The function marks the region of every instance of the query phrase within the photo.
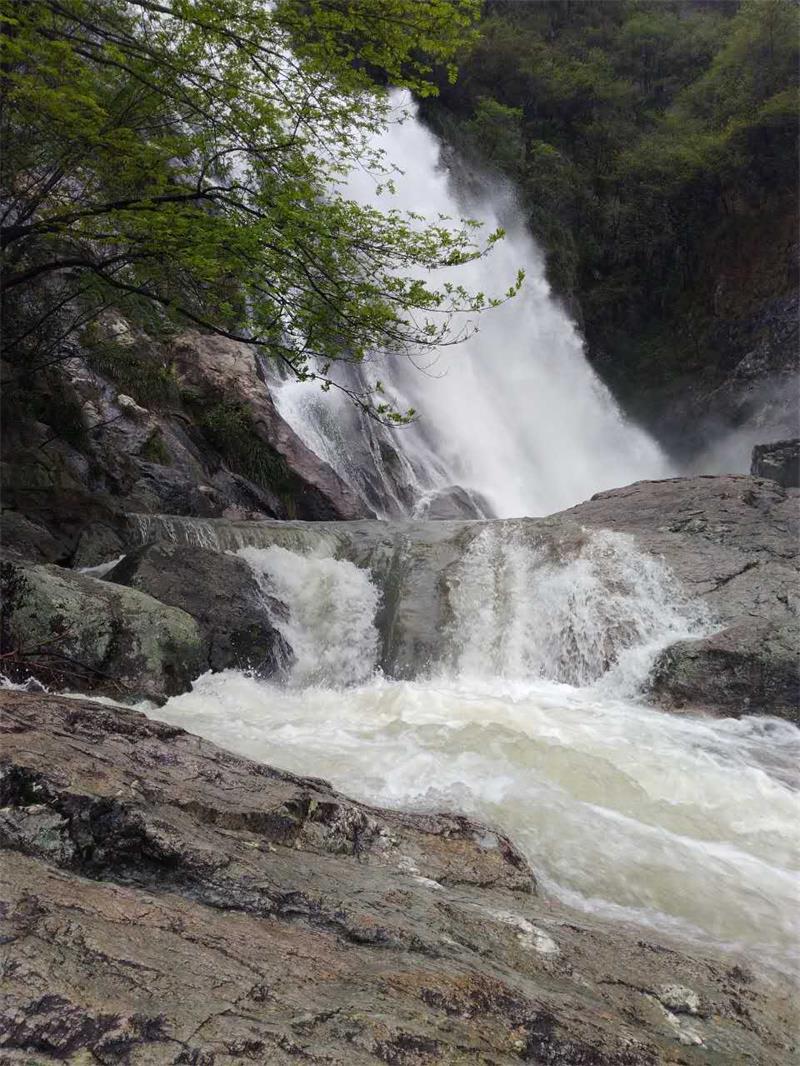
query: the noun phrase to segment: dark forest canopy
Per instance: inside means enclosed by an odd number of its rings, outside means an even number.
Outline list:
[[[57,356],[70,340],[84,339],[101,311],[111,306],[151,323],[187,322],[230,336],[252,338],[299,376],[326,376],[326,365],[339,358],[360,361],[366,352],[402,353],[451,339],[448,312],[458,307],[479,310],[493,300],[451,284],[434,288],[418,279],[430,268],[459,264],[481,254],[470,225],[444,220],[425,226],[402,215],[358,206],[335,192],[335,182],[353,166],[372,167],[380,180],[382,162],[368,141],[386,119],[387,97],[376,81],[408,87],[421,97],[435,92],[434,67],[446,81],[453,76],[452,56],[473,40],[478,0],[285,0],[273,5],[244,0],[3,0],[2,215],[5,356],[21,366],[40,365]],[[389,418],[400,417],[382,402],[372,409]]]
[[[458,146],[510,174],[520,192],[532,230],[547,249],[549,276],[559,292],[577,297],[590,343],[618,355],[632,335],[656,321],[667,335],[679,319],[683,336],[694,331],[701,344],[718,254],[733,255],[761,228],[769,242],[776,217],[785,231],[794,225],[797,194],[798,62],[799,11],[793,0],[544,0],[532,3],[487,0],[476,46],[459,61],[459,79],[452,85],[443,83],[441,98],[425,106],[428,115]],[[776,288],[787,282],[763,272],[763,284]]]

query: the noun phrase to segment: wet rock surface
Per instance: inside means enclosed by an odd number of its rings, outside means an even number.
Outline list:
[[[305,779],[236,757],[196,737],[128,710],[61,697],[1,692],[3,746],[0,879],[6,930],[0,1061],[11,1063],[308,1063],[416,1066],[439,1063],[623,1066],[757,1063],[778,1066],[794,1060],[797,1016],[786,981],[757,972],[742,959],[714,957],[651,941],[642,931],[577,915],[540,896],[525,860],[503,835],[457,815],[405,814],[353,803],[318,779]]]
[[[2,601],[0,637],[4,672],[20,681],[32,675],[51,687],[104,694],[124,699],[145,698],[160,700],[189,688],[203,668],[203,652],[200,632],[193,618],[181,610],[165,605],[143,592],[115,585],[53,565],[34,565],[6,559],[0,570]]]
[[[800,722],[800,644],[796,625],[754,621],[727,628],[706,638],[677,642],[660,654],[652,669],[648,691],[660,704],[672,709],[708,710],[733,716],[767,713]]]
[[[722,631],[703,640],[682,642],[665,651],[655,666],[653,692],[666,706],[700,708],[716,713],[736,715],[752,713],[778,714],[800,722],[800,597],[799,593],[800,493],[773,480],[748,476],[715,476],[640,483],[596,495],[591,500],[563,513],[584,525],[631,533],[641,548],[664,559],[689,593],[706,603]]]
[[[784,487],[800,487],[800,439],[794,438],[773,443],[757,445],[753,450],[751,472],[755,476],[773,479]]]
[[[207,667],[215,671],[231,668],[253,671],[261,676],[273,676],[291,661],[291,650],[271,622],[269,606],[251,570],[243,560],[202,548],[170,545],[147,545],[128,554],[106,575],[107,581],[144,591],[166,605],[179,608],[192,616],[199,627],[203,643],[203,657]],[[272,598],[271,610],[286,611],[286,607]]]
[[[98,564],[121,554],[121,527],[125,513],[318,519],[353,519],[371,513],[323,460],[314,455],[279,414],[251,347],[190,331],[164,343],[130,327],[118,315],[112,325],[126,336],[122,362],[135,357],[138,377],[150,381],[149,392],[136,400],[78,348],[63,351],[50,371],[53,381],[26,380],[24,368],[2,364],[2,382],[15,416],[2,419],[2,541],[29,559],[81,567]],[[220,414],[233,412],[232,429],[246,435],[235,457],[224,454],[218,424]],[[263,470],[249,459],[257,448],[264,454]],[[39,397],[33,405],[12,399],[33,392]],[[30,410],[38,406],[44,410],[41,422]],[[249,468],[238,470],[234,457]]]
[[[176,371],[185,390],[197,390],[200,394],[223,397],[227,403],[237,400],[246,405],[255,435],[282,457],[292,477],[292,513],[298,517],[309,520],[352,519],[370,516],[370,511],[325,461],[311,451],[278,412],[254,352],[245,345],[219,337],[191,331],[176,340],[174,350]]]

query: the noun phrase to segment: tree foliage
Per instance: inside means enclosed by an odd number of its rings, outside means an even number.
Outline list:
[[[541,0],[535,3],[487,0],[479,43],[460,63],[458,84],[442,84],[442,95],[425,112],[452,139],[510,174],[518,187],[532,228],[547,250],[549,275],[559,290],[579,300],[590,345],[608,358],[657,322],[668,332],[691,316],[708,317],[701,267],[711,237],[719,247],[735,245],[738,232],[750,232],[756,219],[791,213],[797,191],[798,75],[798,6],[791,0]]]
[[[484,253],[499,233],[478,245],[472,225],[455,219],[425,223],[392,210],[386,213],[347,200],[341,181],[354,166],[370,168],[378,181],[391,179],[370,138],[388,119],[387,96],[379,81],[427,95],[454,78],[453,55],[473,40],[479,0],[223,0],[3,0],[2,125],[3,148],[0,233],[3,249],[4,341],[7,358],[24,365],[43,365],[66,349],[109,306],[168,325],[187,321],[230,337],[251,340],[299,376],[326,381],[333,361],[407,352],[458,339],[450,333],[450,311],[463,308],[479,310],[493,300],[453,284],[434,286],[424,279],[433,268],[458,265]],[[401,417],[383,402],[377,410],[387,418]]]

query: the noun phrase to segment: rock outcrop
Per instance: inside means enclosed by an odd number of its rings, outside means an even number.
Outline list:
[[[677,579],[687,602],[706,604],[709,623],[701,640],[679,640],[654,665],[651,694],[665,707],[730,715],[764,713],[800,721],[798,553],[800,546],[800,493],[771,479],[743,475],[687,478],[640,483],[598,494],[586,503],[547,518],[494,521],[312,522],[154,516],[129,515],[118,527],[122,550],[157,544],[121,564],[112,579],[129,582],[198,619],[204,635],[203,668],[246,664],[268,674],[281,656],[279,646],[263,625],[264,614],[253,613],[253,578],[236,560],[221,558],[223,552],[245,546],[281,546],[295,552],[346,559],[369,571],[383,595],[377,623],[382,639],[380,666],[393,677],[415,677],[431,663],[441,663],[453,607],[449,599],[459,580],[458,569],[479,536],[491,537],[499,560],[507,544],[554,567],[567,565],[587,549],[587,533],[604,529],[628,535],[638,550],[664,561]],[[274,649],[261,660],[258,647]]]
[[[800,494],[771,480],[746,476],[717,476],[641,483],[597,495],[587,502],[564,513],[583,524],[631,533],[641,548],[664,559],[691,595],[705,602],[722,631],[701,641],[683,641],[666,650],[654,665],[652,692],[666,707],[702,710],[728,715],[760,713],[780,715],[800,722],[800,587],[798,583],[800,547]]]
[[[65,351],[46,372],[26,378],[26,368],[2,364],[2,386],[8,411],[2,422],[2,541],[33,560],[88,567],[121,553],[120,527],[125,513],[350,520],[372,513],[324,461],[313,454],[278,413],[255,352],[245,345],[192,332],[161,342],[127,325],[118,315],[102,324],[109,333],[96,346]]]
[[[253,351],[242,344],[211,335],[189,332],[176,340],[172,348],[176,373],[185,392],[221,398],[228,404],[237,402],[245,406],[256,438],[262,440],[285,462],[293,486],[291,516],[307,520],[371,518],[367,508],[326,462],[311,451],[278,412],[269,390],[264,372]]]
[[[204,668],[201,636],[195,621],[184,611],[163,604],[143,592],[110,583],[53,565],[32,565],[9,560],[2,562],[2,608],[0,630],[4,672],[21,681],[30,675],[55,688],[100,693],[118,698],[147,698],[159,700],[186,690]]]
[[[676,642],[657,658],[651,674],[648,691],[660,704],[672,709],[707,710],[736,717],[746,714],[773,714],[800,722],[800,676],[798,626],[789,624],[755,620],[729,627],[706,638]]]
[[[178,608],[192,616],[199,628],[203,644],[202,655],[207,667],[215,671],[231,668],[251,671],[263,676],[273,676],[291,662],[291,650],[270,620],[275,611],[286,612],[286,607],[273,598],[268,603],[250,568],[239,558],[201,548],[163,544],[145,546],[130,553],[106,575],[108,581],[140,590],[165,604]]]
[[[753,475],[774,480],[784,487],[800,487],[800,439],[795,438],[767,444],[760,444],[753,449],[751,471]]]
[[[352,802],[319,780],[301,778],[227,754],[214,745],[128,710],[55,697],[1,692],[3,740],[0,833],[5,850],[0,868],[6,961],[0,1051],[4,1063],[233,1064],[253,1061],[278,1066],[304,1061],[331,1066],[546,1063],[550,1066],[649,1066],[754,1063],[785,1066],[798,1050],[792,991],[783,979],[755,972],[743,959],[708,956],[570,911],[539,895],[531,869],[505,836],[458,815],[402,814]]]

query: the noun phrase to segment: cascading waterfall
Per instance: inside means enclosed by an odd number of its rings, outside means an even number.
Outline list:
[[[295,657],[290,676],[292,683],[300,686],[334,681],[339,684],[350,684],[368,679],[375,672],[378,649],[378,633],[373,623],[381,595],[366,573],[348,561],[299,555],[278,545],[266,549],[244,548],[237,553],[246,560],[263,585],[264,593],[288,605],[288,612],[273,609],[272,620],[292,649]]]
[[[502,189],[482,203],[458,193],[440,162],[436,139],[413,117],[386,138],[390,158],[408,170],[398,184],[398,207],[451,216],[467,214],[505,225],[509,235],[489,259],[466,266],[458,279],[475,290],[502,290],[522,265],[529,276],[523,293],[510,305],[487,313],[476,336],[461,349],[443,350],[425,377],[401,359],[377,372],[400,405],[417,407],[420,420],[392,434],[367,421],[340,395],[285,381],[272,382],[279,408],[303,438],[382,516],[505,516],[496,521],[250,522],[147,516],[131,518],[132,537],[237,552],[253,568],[276,626],[294,650],[294,662],[280,684],[230,671],[200,678],[191,692],[171,699],[156,715],[244,754],[304,774],[323,775],[347,792],[378,804],[427,809],[455,808],[500,826],[525,850],[545,890],[573,907],[628,921],[704,946],[723,946],[783,970],[795,968],[800,937],[794,923],[799,853],[800,735],[792,724],[770,719],[719,720],[661,714],[647,706],[641,693],[651,665],[661,647],[713,631],[714,620],[685,594],[663,562],[642,553],[626,534],[584,530],[566,515],[540,521],[509,516],[546,514],[609,487],[670,473],[648,436],[626,422],[584,358],[579,335],[546,286],[541,258]],[[376,194],[363,175],[351,178],[352,196],[370,202]]]
[[[629,535],[599,530],[555,553],[552,542],[532,546],[515,525],[491,523],[476,536],[448,582],[452,619],[447,640],[450,665],[461,678],[519,680],[538,678],[581,686],[601,681],[613,684],[616,691],[634,693],[645,679],[656,651],[677,640],[697,634],[709,625],[705,610],[687,602],[665,564],[638,551]]]
[[[460,267],[451,277],[469,290],[502,295],[522,267],[527,272],[523,289],[514,300],[481,316],[480,331],[463,344],[423,355],[424,374],[405,357],[365,368],[370,378],[379,377],[401,408],[413,407],[420,413],[417,423],[390,432],[368,422],[336,389],[326,394],[297,382],[274,383],[278,409],[311,449],[322,455],[380,516],[425,515],[433,503],[451,498],[454,485],[468,490],[467,509],[462,498],[453,514],[505,516],[544,515],[579,502],[595,492],[642,479],[668,476],[668,464],[651,438],[624,419],[611,396],[587,363],[578,331],[545,282],[543,258],[530,237],[509,190],[500,179],[492,179],[492,194],[476,197],[459,188],[441,162],[440,142],[420,123],[408,98],[397,92],[393,100],[397,112],[409,112],[406,121],[393,124],[380,141],[388,162],[405,171],[395,179],[396,193],[377,194],[371,175],[357,171],[349,178],[348,193],[358,202],[456,219],[465,215],[484,221],[486,233],[503,226],[507,235],[487,258]],[[342,367],[346,382],[353,383],[353,371]]]
[[[640,553],[629,537],[615,533],[553,530],[546,522],[427,523],[441,532],[429,545],[412,544],[403,563],[401,546],[357,545],[383,523],[358,523],[335,538],[332,525],[318,532],[311,524],[260,524],[253,535],[263,547],[235,545],[262,582],[265,593],[286,603],[272,618],[296,653],[289,683],[269,683],[236,672],[208,675],[154,713],[242,753],[300,773],[321,775],[368,802],[425,809],[459,809],[500,826],[523,847],[546,890],[574,907],[650,927],[658,937],[674,936],[702,946],[719,945],[787,971],[796,965],[797,930],[793,927],[800,848],[797,766],[800,735],[790,724],[768,719],[720,720],[671,716],[650,709],[635,696],[658,647],[709,631],[711,620],[687,599],[664,564]],[[435,593],[442,598],[443,625],[433,646],[419,635],[418,675],[398,681],[375,670],[381,647],[398,618],[388,611],[393,571],[379,562],[387,553],[401,571],[420,567],[429,551],[444,565]],[[412,584],[409,618],[417,616]]]

